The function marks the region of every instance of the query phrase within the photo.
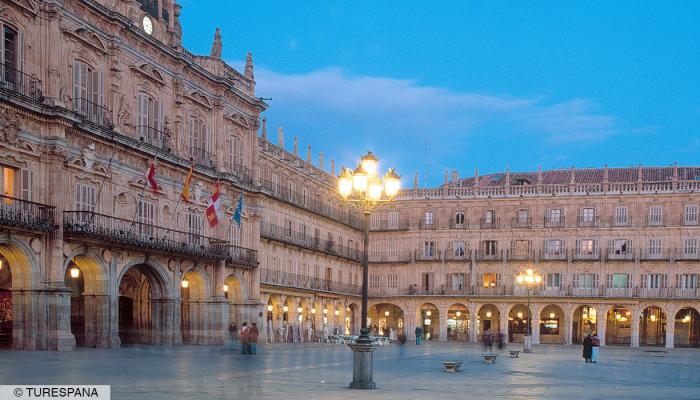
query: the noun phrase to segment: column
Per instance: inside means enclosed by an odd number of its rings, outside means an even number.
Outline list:
[[[226,271],[225,260],[220,260],[214,267],[214,286],[211,291],[213,295],[209,305],[210,313],[209,323],[210,331],[207,335],[209,344],[216,345],[221,345],[225,344],[228,336],[229,314],[228,316],[228,305],[223,288]]]
[[[564,344],[566,345],[570,345],[572,344],[573,322],[573,316],[571,315],[565,315],[564,320]]]
[[[596,307],[597,315],[596,328],[600,341],[600,345],[601,347],[606,345],[606,337],[607,319],[607,315],[611,306],[605,305],[600,305]]]
[[[537,310],[533,309],[532,316],[531,326],[532,332],[532,343],[535,344],[540,344],[540,331],[539,327],[540,323],[540,315],[539,310]]]
[[[448,314],[448,310],[445,306],[445,308],[439,308],[438,311],[440,315],[439,322],[440,326],[439,327],[439,341],[442,342],[447,341],[447,332]]]
[[[639,318],[640,312],[636,309],[632,309],[631,322],[631,340],[630,347],[639,347],[640,323],[640,316]]]
[[[112,253],[109,261],[109,275],[108,282],[110,282],[109,289],[110,300],[109,305],[109,323],[108,342],[107,346],[113,348],[117,348],[121,346],[121,343],[119,335],[119,316],[118,307],[119,303],[118,300],[119,296],[118,292],[120,283],[117,277],[117,264],[116,255]]]
[[[665,325],[666,332],[665,343],[665,348],[671,349],[674,348],[675,326],[675,312],[672,316],[667,312],[667,317]]]
[[[178,259],[174,260],[173,277],[173,298],[175,306],[173,308],[172,313],[173,335],[173,345],[182,345],[183,343],[182,333],[181,296],[181,283],[180,283],[182,275],[181,271],[182,267],[182,260]]]

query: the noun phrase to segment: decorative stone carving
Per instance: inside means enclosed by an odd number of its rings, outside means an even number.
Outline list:
[[[125,130],[129,128],[131,123],[132,117],[129,105],[125,95],[121,94],[119,98],[118,119],[117,124]]]
[[[19,140],[19,135],[20,131],[19,122],[16,113],[12,112],[8,110],[3,110],[0,114],[0,129],[2,130],[0,138],[0,140],[7,143],[11,145],[17,145]]]
[[[107,249],[104,249],[102,252],[102,256],[103,260],[107,263],[110,263],[112,258],[112,254],[111,250]]]
[[[34,238],[30,241],[30,245],[35,254],[40,255],[42,250],[43,246],[42,240],[38,238]]]
[[[95,151],[95,145],[94,143],[90,143],[90,144],[82,149],[82,155],[84,166],[88,169],[92,169],[95,161],[96,156]]]

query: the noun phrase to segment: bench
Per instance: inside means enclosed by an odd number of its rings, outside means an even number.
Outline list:
[[[486,353],[482,356],[484,356],[484,359],[485,363],[489,364],[493,364],[496,362],[497,354],[495,353]]]
[[[520,351],[518,350],[509,350],[509,357],[512,358],[519,358],[519,355]]]
[[[459,371],[459,370],[463,363],[463,361],[443,361],[442,363],[445,370],[445,372],[451,373]]]
[[[664,357],[667,353],[668,355],[668,351],[664,350],[645,350],[644,352],[647,356],[658,357]]]

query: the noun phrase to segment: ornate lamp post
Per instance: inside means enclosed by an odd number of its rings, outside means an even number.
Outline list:
[[[524,339],[524,347],[523,351],[527,353],[531,352],[532,344],[531,330],[532,326],[532,318],[530,302],[530,298],[533,285],[541,283],[542,277],[531,269],[527,269],[524,273],[519,274],[516,279],[518,284],[526,285],[527,289],[527,307],[528,313],[527,328],[527,334]]]
[[[351,204],[364,214],[364,241],[361,322],[360,336],[355,343],[349,345],[353,352],[353,380],[350,384],[350,388],[361,389],[375,389],[375,384],[372,377],[373,373],[373,353],[375,349],[370,339],[367,324],[368,302],[368,283],[369,219],[372,212],[382,204],[390,201],[398,194],[400,186],[400,178],[391,167],[382,179],[377,175],[378,165],[378,158],[370,150],[366,155],[362,156],[361,161],[357,168],[353,171],[347,168],[342,168],[338,182],[338,190],[343,199]]]

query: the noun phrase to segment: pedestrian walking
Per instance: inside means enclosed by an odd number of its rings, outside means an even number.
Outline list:
[[[490,328],[483,333],[482,337],[482,341],[486,352],[492,352],[493,340],[493,335],[490,330]]]
[[[499,330],[497,333],[497,346],[499,351],[503,349],[504,347],[504,334]]]
[[[250,354],[249,347],[250,347],[249,343],[249,339],[248,332],[249,329],[246,322],[244,322],[241,327],[239,336],[241,343],[241,354]]]
[[[586,363],[590,363],[591,361],[592,356],[593,342],[590,334],[586,336],[586,337],[583,341],[583,359],[584,357]]]
[[[252,323],[251,327],[248,331],[248,336],[250,344],[250,348],[249,349],[251,354],[255,355],[256,353],[256,347],[259,334],[258,327],[257,329],[256,323]]]
[[[420,345],[421,344],[422,334],[422,328],[419,326],[418,325],[415,329],[415,333],[416,345]]]
[[[600,340],[596,333],[594,333],[592,339],[592,355],[591,360],[593,363],[597,363],[598,359],[598,355],[600,346]]]
[[[228,329],[229,333],[229,351],[236,351],[238,346],[238,327],[236,323],[235,322],[231,322]]]
[[[399,350],[399,359],[403,359],[405,354],[405,351],[406,337],[403,332],[399,332],[398,336]]]

